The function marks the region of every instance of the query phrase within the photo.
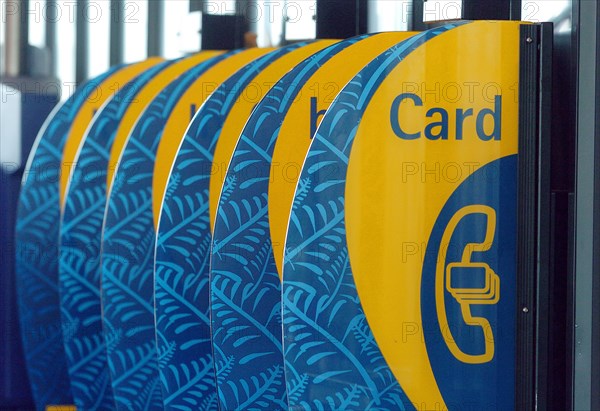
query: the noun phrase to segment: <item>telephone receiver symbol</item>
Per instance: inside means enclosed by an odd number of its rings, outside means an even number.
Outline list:
[[[437,313],[441,332],[449,349],[458,360],[465,363],[476,364],[486,363],[492,360],[494,356],[495,343],[491,325],[486,318],[473,316],[471,312],[471,305],[492,305],[498,303],[500,296],[500,278],[487,263],[471,262],[473,252],[484,252],[489,250],[493,243],[496,226],[496,214],[493,208],[483,205],[469,205],[459,210],[451,219],[443,234],[436,266],[436,280],[435,284]],[[462,316],[465,323],[470,326],[481,327],[484,336],[485,346],[483,354],[468,354],[461,350],[454,338],[448,323],[445,305],[445,291],[449,292],[460,306]],[[463,250],[461,261],[445,266],[445,260],[452,236],[458,225],[463,218],[472,214],[484,214],[487,218],[485,238],[482,243],[468,243]],[[460,280],[465,280],[478,283],[478,286],[465,286]]]

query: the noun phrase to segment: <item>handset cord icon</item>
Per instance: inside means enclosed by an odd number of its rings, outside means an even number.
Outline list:
[[[491,361],[494,355],[494,338],[489,321],[483,317],[474,317],[471,312],[471,305],[489,305],[496,304],[500,297],[500,278],[487,263],[471,262],[472,252],[485,252],[491,248],[496,228],[496,214],[493,208],[483,205],[469,205],[457,211],[448,224],[442,238],[440,245],[436,268],[436,277],[435,286],[437,313],[440,329],[448,348],[459,361],[472,364],[479,364]],[[484,336],[485,350],[483,354],[468,354],[461,350],[454,338],[448,323],[445,302],[445,289],[449,292],[459,304],[464,321],[467,325],[481,327]],[[483,214],[487,216],[487,226],[484,240],[480,243],[468,243],[463,250],[461,261],[457,263],[445,264],[446,257],[452,236],[458,225],[463,218],[471,214]],[[485,280],[483,287],[458,288],[453,286],[452,276],[460,273],[462,278],[466,272],[470,275],[479,275],[484,272]]]

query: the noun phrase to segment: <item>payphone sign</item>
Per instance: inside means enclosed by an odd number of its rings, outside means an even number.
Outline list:
[[[510,409],[514,407],[515,363],[515,310],[517,155],[519,48],[519,22],[475,22],[462,25],[431,39],[411,53],[387,75],[369,102],[356,134],[348,164],[345,198],[347,241],[353,275],[360,301],[378,346],[399,383],[416,409]]]

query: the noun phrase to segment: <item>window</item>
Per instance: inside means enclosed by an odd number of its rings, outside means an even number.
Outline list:
[[[200,11],[190,12],[190,4],[189,0],[170,0],[165,3],[163,19],[164,28],[163,43],[163,51],[164,57],[172,59],[180,57],[188,53],[196,52],[200,49],[201,40],[200,35],[201,15]]]
[[[404,31],[408,30],[410,20],[412,19],[412,0],[370,0],[368,3],[368,31],[372,33],[387,31]]]
[[[46,1],[41,1],[30,1],[29,6],[29,25],[28,30],[29,44],[39,48],[44,48],[46,45],[46,38],[45,33],[48,10],[46,3]]]
[[[89,77],[94,77],[106,71],[109,67],[110,45],[110,21],[111,17],[110,10],[110,1],[99,0],[89,2],[83,14],[85,19],[89,25],[88,47],[89,69]]]
[[[66,0],[68,1],[57,1],[55,5],[56,8],[55,12],[48,7],[48,13],[53,13],[54,21],[56,25],[56,55],[52,57],[55,59],[56,65],[57,75],[62,85],[61,99],[67,99],[72,93],[76,84],[75,61],[76,49],[75,45],[76,29],[76,15],[75,2]]]
[[[551,1],[531,0],[522,0],[522,21],[539,22],[547,22],[551,21],[555,23],[555,30],[559,32],[564,31],[570,31],[572,26],[570,9],[572,5],[572,0],[555,0]]]
[[[285,19],[285,39],[292,41],[297,40],[312,39],[316,38],[316,22],[315,18],[316,10],[316,1],[310,0],[293,0],[291,1],[285,1],[283,4],[282,14]]]
[[[125,62],[130,63],[140,61],[147,58],[147,47],[148,41],[147,37],[148,29],[148,2],[140,0],[126,0],[124,3],[124,39],[125,45],[124,50]]]

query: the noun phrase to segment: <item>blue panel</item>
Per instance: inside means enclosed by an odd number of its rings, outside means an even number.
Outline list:
[[[227,364],[216,350],[214,367],[209,316],[209,264],[211,235],[209,219],[208,199],[210,175],[214,151],[224,123],[231,109],[242,93],[260,71],[276,59],[303,45],[299,44],[274,51],[249,64],[225,81],[203,105],[194,118],[183,141],[172,169],[159,223],[156,254],[157,344],[165,350],[171,347],[172,358],[170,367],[161,369],[161,378],[165,389],[174,393],[166,399],[175,404],[187,403],[192,409],[193,401],[208,401],[208,399],[196,399],[194,393],[187,389],[179,389],[179,381],[190,369],[199,368],[195,375],[203,375],[206,364],[210,365],[211,378],[215,378],[214,371],[216,367],[219,398],[209,405],[216,408],[219,402],[222,409],[231,409],[222,394],[222,386],[228,375]]]
[[[369,102],[388,72],[414,50],[429,40],[455,26],[451,24],[418,34],[392,47],[368,64],[338,95],[320,124],[303,166],[294,198],[286,242],[283,279],[283,319],[286,372],[290,404],[293,409],[373,409],[384,410],[415,409],[398,383],[375,341],[360,302],[349,261],[346,239],[345,214],[345,181],[349,155],[358,125]],[[319,264],[327,264],[327,269],[323,270]]]
[[[59,287],[63,328],[71,331],[65,337],[65,348],[75,405],[83,410],[100,410],[114,408],[114,401],[108,368],[101,318],[100,283],[100,255],[101,232],[106,206],[106,182],[110,151],[122,116],[136,97],[136,93],[158,72],[171,63],[167,62],[151,68],[123,87],[102,109],[93,122],[81,147],[65,197],[65,206],[62,218],[60,236]]]
[[[272,156],[279,130],[289,108],[306,82],[321,66],[338,52],[362,39],[356,38],[337,43],[317,53],[298,65],[281,79],[255,108],[244,129],[234,151],[226,176],[226,182],[216,216],[211,253],[211,313],[215,351],[228,365],[227,382],[219,389],[223,404],[232,409],[287,409],[287,402],[282,345],[281,304],[281,285],[274,258],[269,227],[268,195]]]
[[[121,156],[107,203],[103,234],[101,257],[101,285],[102,319],[112,385],[117,409],[122,410],[163,410],[163,398],[159,376],[159,363],[171,353],[161,348],[157,351],[154,306],[154,259],[155,233],[152,208],[152,179],[156,152],[166,123],[174,107],[190,85],[203,73],[226,56],[222,55],[202,62],[181,75],[162,91],[148,106],[131,133]]]
[[[21,190],[17,213],[16,236],[16,262],[17,290],[22,336],[30,382],[37,409],[43,410],[47,404],[69,404],[73,402],[67,369],[60,315],[58,284],[58,224],[60,213],[58,184],[63,148],[72,122],[87,98],[95,93],[96,87],[119,67],[115,67],[110,71],[84,84],[58,109],[37,141]]]
[[[17,311],[15,276],[15,231],[18,196],[20,189],[24,166],[10,174],[0,168],[0,198],[1,202],[0,219],[0,298],[2,304],[0,318],[0,369],[2,373],[0,377],[0,403],[5,406],[33,408],[33,400],[28,379],[20,333],[19,318]],[[58,102],[58,95],[31,93],[26,92],[27,86],[31,80],[24,79],[22,84],[11,78],[9,85],[22,89],[21,106],[21,136],[16,136],[20,141],[23,156],[22,165],[26,161],[37,134],[46,118]]]

